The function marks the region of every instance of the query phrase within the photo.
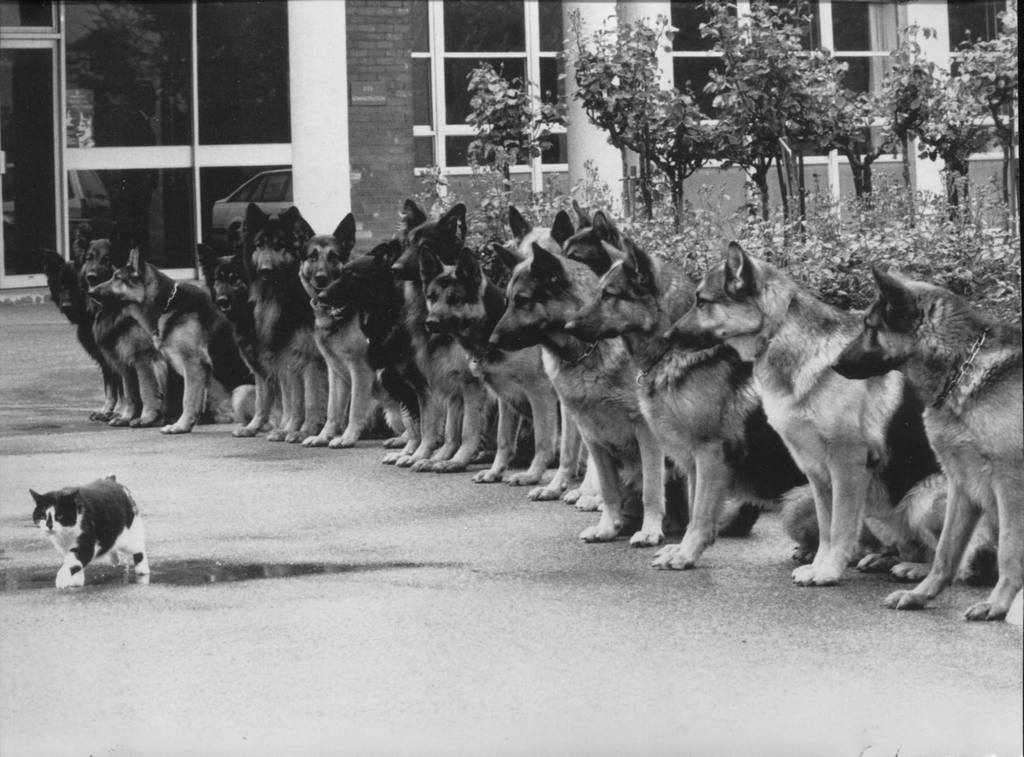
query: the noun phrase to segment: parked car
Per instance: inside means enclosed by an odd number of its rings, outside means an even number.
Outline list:
[[[226,250],[230,248],[232,240],[241,230],[247,206],[251,203],[256,203],[265,213],[276,214],[292,206],[292,169],[276,169],[261,172],[246,181],[225,198],[215,201],[212,207],[209,243],[216,248]]]

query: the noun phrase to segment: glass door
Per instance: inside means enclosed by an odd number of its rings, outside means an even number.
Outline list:
[[[46,282],[42,274],[42,250],[58,250],[58,217],[55,127],[56,99],[56,43],[51,40],[4,39],[0,55],[0,177],[0,197],[3,213],[3,230],[0,248],[0,287],[39,286]]]

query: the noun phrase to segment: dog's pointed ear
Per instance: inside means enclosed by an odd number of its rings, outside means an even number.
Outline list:
[[[400,215],[400,225],[406,233],[407,232],[427,221],[427,214],[411,199],[405,199]]]
[[[753,262],[738,243],[734,241],[729,244],[726,257],[725,266],[726,281],[725,287],[728,294],[734,297],[751,296],[757,293],[757,272]]]
[[[53,250],[43,250],[41,253],[41,261],[44,274],[47,278],[51,278],[57,275],[63,267],[65,263],[64,259],[60,254]]]
[[[389,271],[391,267],[400,256],[402,251],[402,247],[400,241],[395,238],[386,242],[379,244],[366,254],[370,256],[374,259],[376,265]]]
[[[565,241],[571,237],[575,232],[570,216],[565,210],[560,210],[556,215],[551,228],[550,235],[560,246],[564,245]]]
[[[551,284],[558,284],[564,282],[564,270],[557,257],[535,242],[532,246],[532,255],[530,265],[530,272],[535,279]]]
[[[419,263],[420,277],[424,287],[425,287],[442,272],[444,267],[441,261],[433,251],[428,249],[422,249],[418,257]]]
[[[614,245],[619,246],[620,242],[620,235],[617,227],[611,219],[604,212],[599,210],[594,214],[591,226],[593,232],[599,239],[610,242]]]
[[[438,219],[438,228],[447,240],[456,247],[460,247],[464,243],[467,234],[466,207],[463,203],[458,203],[450,209]]]
[[[244,225],[244,232],[246,236],[251,235],[264,228],[269,220],[270,216],[262,211],[255,203],[251,202],[247,206],[243,223]]]
[[[196,256],[198,267],[208,289],[212,294],[214,287],[216,266],[218,262],[218,257],[215,250],[211,246],[204,243],[198,243],[196,246]]]
[[[654,261],[648,253],[630,240],[624,238],[625,246],[626,260],[625,264],[629,272],[634,285],[641,291],[645,293],[657,293]]]
[[[582,208],[576,199],[573,199],[572,204],[573,209],[577,216],[578,220],[578,224],[577,228],[580,229],[592,226],[593,220],[589,213]]]
[[[356,243],[356,222],[352,213],[348,213],[341,221],[334,231],[333,235],[340,247],[342,258],[346,262],[349,258],[350,254]]]
[[[532,225],[526,220],[515,206],[510,205],[508,213],[509,217],[509,226],[515,241],[520,242],[533,229]]]
[[[138,247],[133,247],[129,253],[126,265],[129,268],[134,272],[138,273],[140,270],[140,253]]]
[[[280,221],[285,227],[291,231],[296,247],[299,248],[315,235],[314,231],[302,215],[297,206],[291,206],[280,215]]]
[[[456,266],[456,275],[460,280],[464,281],[468,284],[471,291],[478,291],[482,283],[482,273],[480,265],[476,255],[470,248],[464,247],[459,254]]]
[[[510,271],[514,269],[523,259],[519,255],[517,249],[512,249],[498,242],[491,242],[488,247],[491,253]]]
[[[887,318],[894,315],[905,316],[915,315],[918,311],[917,297],[900,279],[873,266],[872,272],[882,300],[886,303],[885,314]]]

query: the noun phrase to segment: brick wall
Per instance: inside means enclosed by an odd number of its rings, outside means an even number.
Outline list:
[[[410,0],[348,0],[346,14],[350,102],[349,111],[352,211],[360,228],[361,249],[393,237],[402,201],[419,189],[414,175],[412,81],[410,49],[412,42]]]

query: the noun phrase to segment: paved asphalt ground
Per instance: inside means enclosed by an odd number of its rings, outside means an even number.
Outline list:
[[[1022,638],[1020,626],[965,623],[960,611],[986,592],[959,586],[922,613],[895,613],[880,606],[893,584],[883,576],[852,575],[841,588],[798,588],[790,582],[789,546],[775,514],[764,516],[750,539],[720,540],[690,573],[657,572],[648,567],[652,555],[624,544],[583,545],[575,535],[596,518],[558,503],[529,503],[520,489],[472,484],[466,475],[417,474],[380,465],[381,449],[371,441],[349,451],[315,450],[230,437],[230,426],[205,426],[188,436],[165,438],[156,431],[111,429],[85,420],[100,399],[99,377],[56,310],[50,306],[0,305],[0,755],[731,755],[1019,755],[1022,751]],[[131,488],[144,515],[154,573],[151,585],[124,584],[117,572],[94,565],[86,588],[58,593],[52,586],[59,556],[31,524],[29,488],[48,490],[113,472]]]

